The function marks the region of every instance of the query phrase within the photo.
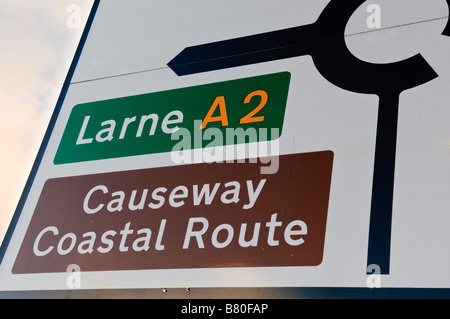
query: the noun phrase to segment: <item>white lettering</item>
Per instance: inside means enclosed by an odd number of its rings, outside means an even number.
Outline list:
[[[297,235],[307,235],[307,226],[303,221],[299,220],[294,220],[287,225],[284,234],[284,238],[286,242],[287,243],[292,246],[298,246],[304,243],[304,238],[292,239],[292,236]],[[296,226],[300,227],[300,229],[298,230],[292,230]]]
[[[84,201],[83,204],[83,209],[86,214],[94,214],[101,210],[103,208],[104,204],[100,204],[95,208],[93,209],[89,208],[88,204],[90,199],[90,198],[95,191],[100,190],[105,194],[108,193],[108,189],[106,186],[102,185],[98,185],[91,189],[86,196]]]
[[[167,114],[163,120],[162,125],[161,123],[161,128],[164,133],[169,134],[176,132],[179,128],[178,126],[172,127],[174,128],[169,128],[168,125],[182,123],[183,119],[183,113],[180,111],[176,110]],[[171,117],[176,117],[172,120]]]
[[[157,187],[152,193],[152,199],[153,199],[159,202],[157,204],[151,203],[150,202],[148,206],[153,209],[157,209],[163,206],[165,199],[164,197],[158,194],[159,193],[165,193],[167,190],[167,188],[163,187]]]
[[[143,233],[146,235],[141,238],[137,238],[133,243],[132,247],[134,251],[148,251],[149,247],[150,249],[150,244],[151,230],[147,228],[145,228],[137,231],[138,236],[139,235]],[[138,245],[142,242],[142,246]]]
[[[101,125],[102,127],[108,125],[110,126],[100,131],[99,131],[96,136],[96,141],[99,142],[111,141],[113,139],[113,135],[116,123],[114,120],[109,120],[101,123]],[[105,137],[101,136],[104,135],[106,132],[106,136]]]
[[[123,230],[119,231],[122,236],[120,244],[119,249],[121,252],[125,252],[128,251],[128,247],[126,245],[126,240],[128,235],[133,233],[133,230],[130,230],[130,222],[128,222],[125,226]]]
[[[142,116],[141,118],[139,126],[137,132],[136,137],[141,137],[144,127],[145,123],[150,119],[152,119],[152,124],[151,128],[149,132],[149,136],[154,135],[156,128],[156,127],[158,120],[159,119],[157,114],[148,114],[150,115]]]
[[[209,223],[207,219],[202,217],[197,217],[199,218],[190,218],[188,224],[184,242],[183,247],[183,249],[188,249],[189,247],[190,239],[194,236],[197,241],[198,247],[201,248],[205,248],[204,243],[202,237],[208,228],[209,224]],[[202,223],[203,225],[201,229],[201,230],[196,231],[192,230],[194,229],[194,224],[197,223]]]
[[[112,193],[112,196],[115,197],[117,196],[119,198],[110,201],[107,206],[107,210],[110,212],[121,211],[123,208],[123,204],[125,196],[125,193],[122,191],[119,191]]]
[[[147,198],[148,189],[144,189],[141,196],[141,199],[138,205],[135,205],[134,203],[137,190],[133,190],[131,195],[128,207],[131,211],[138,210],[142,210],[144,207],[146,196]]]
[[[281,226],[282,224],[282,222],[277,222],[277,213],[271,215],[271,219],[269,223],[268,221],[265,226],[269,228],[268,237],[267,243],[271,246],[277,246],[279,245],[279,241],[274,239],[275,229],[277,227]]]
[[[198,185],[193,185],[193,201],[195,206],[199,206],[201,202],[203,197],[205,198],[205,205],[210,205],[220,185],[220,183],[216,183],[211,193],[210,190],[210,185],[208,184],[204,184],[199,194],[198,189]]]
[[[249,199],[249,203],[243,206],[244,209],[248,209],[252,208],[256,201],[266,181],[266,179],[262,179],[258,185],[256,191],[254,191],[253,187],[253,183],[251,180],[247,180],[248,195]]]
[[[88,232],[83,234],[83,238],[85,238],[90,235],[90,239],[86,239],[88,240],[82,242],[78,245],[78,249],[77,249],[80,254],[91,253],[92,253],[94,244],[95,244],[96,234],[97,233],[92,232]],[[86,244],[87,248],[83,248]]]
[[[178,201],[175,201],[176,199],[187,198],[188,194],[188,190],[186,186],[181,185],[176,187],[175,187],[170,194],[169,199],[169,204],[173,207],[180,207],[184,205],[186,203],[182,200]]]
[[[39,250],[39,243],[44,234],[48,232],[52,232],[54,236],[55,235],[59,235],[57,234],[59,233],[57,228],[53,226],[48,226],[50,227],[47,227],[40,232],[36,238],[33,247],[33,252],[36,256],[41,257],[47,255],[55,247],[51,246],[50,246],[44,251]]]
[[[76,243],[76,235],[73,233],[68,233],[64,235],[60,240],[57,247],[57,252],[61,255],[65,255],[71,252],[74,247]],[[68,248],[64,249],[63,250],[63,245],[67,238],[68,238],[70,243]]]
[[[113,240],[108,238],[108,236],[114,236],[117,234],[116,231],[110,230],[108,231],[107,231],[102,235],[101,240],[102,243],[107,245],[107,247],[98,247],[97,250],[98,251],[101,253],[108,253],[112,249],[114,245],[114,241]]]
[[[86,116],[84,119],[79,135],[77,139],[76,145],[93,143],[92,142],[93,140],[93,138],[84,139],[84,135],[90,118],[90,116]]]
[[[220,225],[213,231],[212,236],[212,243],[214,247],[219,248],[223,248],[227,246],[231,243],[234,234],[234,230],[232,226],[228,224],[224,224]],[[227,236],[224,242],[219,242],[217,236],[218,238],[218,235],[221,230],[225,230],[227,232]]]
[[[164,250],[165,246],[161,244],[163,235],[164,233],[166,223],[166,219],[163,219],[161,222],[157,238],[156,242],[155,247],[156,250],[160,251]]]
[[[135,116],[131,118],[125,118],[124,121],[119,137],[119,139],[124,139],[128,125],[136,120],[136,116]]]
[[[251,246],[256,247],[258,243],[258,239],[260,230],[261,223],[255,223],[252,239],[250,241],[246,241],[245,238],[246,231],[247,227],[247,223],[242,223],[239,238],[239,245],[242,247],[249,247]]]
[[[233,189],[223,192],[221,196],[221,200],[224,204],[237,203],[239,200],[240,187],[240,183],[236,181],[232,181],[225,184],[223,185],[226,187],[234,187]],[[231,198],[227,198],[228,195],[232,195],[232,197]]]

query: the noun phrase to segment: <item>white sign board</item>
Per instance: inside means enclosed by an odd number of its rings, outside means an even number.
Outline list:
[[[449,3],[443,0],[378,1],[376,5],[362,0],[318,0],[179,1],[111,0],[96,2],[45,139],[23,197],[1,250],[0,289],[5,291],[32,290],[165,288],[174,287],[227,287],[404,288],[449,291],[450,283],[450,59]]]

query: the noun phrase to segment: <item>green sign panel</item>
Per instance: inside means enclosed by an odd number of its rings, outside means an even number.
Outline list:
[[[54,160],[54,164],[61,164],[166,152],[216,146],[228,145],[277,139],[281,135],[290,79],[290,72],[272,74],[159,92],[80,104],[76,105],[72,110],[56,155]]]

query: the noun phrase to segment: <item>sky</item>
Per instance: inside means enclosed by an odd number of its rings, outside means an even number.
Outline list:
[[[1,41],[0,52],[0,148],[1,152],[0,161],[0,243],[4,237],[21,195],[32,167],[69,68],[91,8],[93,0],[0,0],[0,37]]]

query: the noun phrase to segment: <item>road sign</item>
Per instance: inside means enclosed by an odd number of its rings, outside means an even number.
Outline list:
[[[261,287],[298,289],[309,295],[332,296],[369,294],[378,288],[385,296],[412,291],[417,295],[437,292],[450,297],[450,177],[449,160],[450,139],[448,86],[450,81],[449,1],[381,1],[375,6],[363,0],[339,1],[259,1],[211,3],[205,0],[152,2],[96,1],[87,26],[32,173],[1,250],[0,290],[63,290],[75,288],[67,283],[74,271],[80,274],[82,289],[114,289],[200,287],[207,288]],[[119,15],[126,24],[116,22]]]
[[[279,168],[276,174],[261,175],[259,163],[207,163],[60,178],[48,180],[45,185],[31,222],[12,270],[14,274],[33,273],[66,272],[67,265],[76,263],[85,271],[154,269],[290,266],[316,266],[322,262],[326,221],[333,154],[329,151],[279,156]]]

